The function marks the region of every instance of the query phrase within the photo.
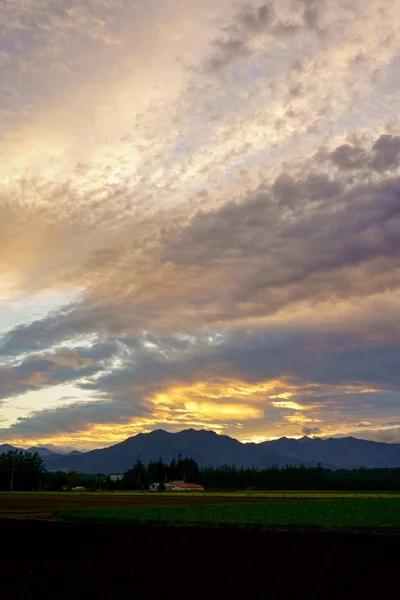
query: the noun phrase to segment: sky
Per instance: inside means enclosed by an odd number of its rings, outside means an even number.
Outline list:
[[[380,441],[400,442],[400,35],[400,3],[395,0],[196,0],[0,0],[0,442],[26,447],[36,444],[53,444],[85,449],[108,446],[135,434],[161,428],[174,432],[187,428],[208,429],[249,442],[283,437],[351,435]]]

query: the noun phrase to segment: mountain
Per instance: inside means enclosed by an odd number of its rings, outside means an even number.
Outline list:
[[[17,448],[12,446],[12,445],[7,444],[4,444],[0,445],[0,454],[7,453],[7,452],[17,450]]]
[[[82,452],[75,450],[70,450],[67,448],[59,448],[55,446],[51,445],[47,446],[34,446],[27,449],[17,448],[9,444],[0,445],[0,454],[15,450],[20,450],[32,453],[32,454],[37,453],[44,459],[50,457],[55,458],[59,456],[77,456],[82,454]]]
[[[219,435],[211,431],[189,429],[176,433],[169,433],[163,430],[157,430],[147,434],[139,434],[113,446],[84,453],[73,451],[66,454],[55,454],[49,448],[33,447],[29,451],[39,451],[49,470],[74,470],[85,473],[121,473],[131,467],[139,455],[144,463],[161,458],[168,462],[180,454],[184,457],[191,457],[201,466],[219,466],[225,464],[247,467],[265,468],[274,465],[282,467],[288,464],[296,466],[302,464],[313,467],[319,463],[328,468],[350,468],[365,467],[369,468],[400,467],[400,444],[379,443],[350,437],[325,439],[304,437],[300,439],[285,438],[259,443],[242,443],[225,435]],[[14,448],[6,444],[0,447],[0,454]]]
[[[288,457],[308,461],[316,461],[325,464],[332,464],[339,468],[354,468],[358,467],[377,468],[391,468],[400,466],[400,444],[393,444],[364,440],[351,437],[322,439],[318,438],[310,438],[306,436],[300,439],[282,438],[277,440],[261,443],[260,446],[265,446]]]
[[[111,447],[92,451],[76,456],[61,456],[45,458],[46,465],[50,470],[63,469],[71,469],[86,473],[121,473],[131,467],[139,455],[142,461],[147,464],[151,460],[161,458],[165,461],[170,461],[179,454],[193,458],[201,466],[228,464],[232,465],[248,467],[252,466],[260,468],[272,465],[284,466],[289,462],[294,465],[299,465],[304,461],[294,458],[290,459],[269,447],[262,447],[258,444],[244,444],[235,439],[209,431],[188,429],[177,433],[171,433],[161,430],[157,430],[147,434],[139,434]]]
[[[53,452],[45,447],[34,446],[34,447],[29,448],[28,447],[27,452],[33,453],[31,454],[37,453],[43,458],[50,456],[54,456],[56,454]]]

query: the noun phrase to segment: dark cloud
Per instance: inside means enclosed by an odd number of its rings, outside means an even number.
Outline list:
[[[20,417],[15,424],[5,430],[0,430],[0,439],[7,435],[9,439],[13,436],[23,436],[29,438],[50,436],[58,433],[71,434],[75,432],[88,430],[95,424],[123,424],[128,422],[136,416],[150,416],[149,407],[141,403],[140,399],[129,402],[113,399],[112,401],[102,400],[94,400],[88,403],[78,402],[60,408],[40,410],[26,417]]]
[[[400,163],[400,136],[385,135],[381,135],[379,139],[375,141],[369,154],[363,147],[344,144],[335,149],[330,155],[331,160],[339,169],[346,170],[351,170],[366,169],[383,173],[384,172],[399,167]]]
[[[242,59],[249,55],[250,51],[246,46],[246,42],[239,39],[229,39],[225,40],[216,40],[215,45],[217,49],[216,53],[205,63],[205,71],[219,71],[230,64],[234,62],[239,58]]]
[[[94,360],[81,356],[75,352],[64,351],[45,354],[38,354],[28,355],[22,362],[15,366],[0,366],[0,398],[8,398],[29,391],[42,389],[68,382],[73,382],[84,377],[90,377],[97,373],[101,368],[100,363],[94,364]]]
[[[348,144],[343,144],[335,149],[330,155],[333,162],[338,168],[345,170],[360,169],[368,165],[368,156],[363,148],[354,147]]]
[[[374,143],[373,147],[374,155],[371,162],[371,167],[377,171],[385,171],[400,166],[400,136],[385,135],[381,135],[379,139]]]
[[[300,15],[295,23],[279,16],[279,5],[277,1],[272,0],[257,7],[246,6],[236,14],[232,21],[221,29],[221,36],[214,40],[213,44],[216,49],[204,63],[203,67],[206,72],[217,72],[254,53],[249,42],[256,36],[266,35],[269,42],[273,40],[278,41],[303,34],[320,33],[320,14],[323,9],[320,5],[326,2],[311,0],[295,0],[294,7]]]
[[[315,435],[321,433],[321,429],[318,427],[308,427],[306,426],[302,428],[301,432],[302,434],[307,436],[311,435]]]
[[[267,26],[273,22],[274,18],[274,14],[273,3],[268,3],[270,4],[265,4],[253,10],[253,11],[248,8],[243,13],[238,16],[238,20],[244,28],[253,31],[260,31],[264,30]]]

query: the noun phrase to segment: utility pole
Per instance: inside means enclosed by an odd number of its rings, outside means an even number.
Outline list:
[[[14,470],[16,469],[12,468],[11,475],[11,480],[10,489],[11,493],[13,491],[14,479]]]

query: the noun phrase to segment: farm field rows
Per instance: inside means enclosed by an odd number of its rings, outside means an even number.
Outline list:
[[[99,523],[152,524],[168,526],[192,526],[207,527],[218,526],[241,527],[254,527],[262,529],[302,529],[360,531],[391,533],[400,533],[400,499],[370,499],[316,500],[312,502],[299,501],[295,502],[250,503],[244,504],[237,503],[227,504],[157,507],[115,509],[86,509],[61,511],[57,512],[57,518],[70,521]]]
[[[165,493],[156,494],[148,493],[60,493],[56,494],[48,493],[5,493],[0,495],[0,517],[51,517],[56,510],[89,508],[93,509],[104,508],[160,507],[185,506],[232,503],[279,502],[290,502],[289,498],[266,496],[262,498],[232,494],[226,496],[220,495]],[[291,500],[297,500],[293,496]]]
[[[400,533],[400,495],[396,493],[376,493],[308,492],[286,492],[240,493],[221,494],[149,493],[63,493],[57,494],[41,493],[17,493],[0,495],[0,518],[40,518],[51,519],[55,517],[72,521],[113,522],[117,523],[196,526],[211,527],[224,526],[272,529],[293,528],[361,530]]]

